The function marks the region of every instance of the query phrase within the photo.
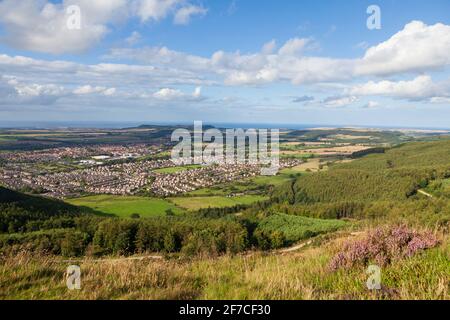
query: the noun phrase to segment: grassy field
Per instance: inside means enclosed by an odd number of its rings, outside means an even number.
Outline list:
[[[366,288],[367,275],[364,266],[333,272],[328,267],[331,258],[347,238],[338,238],[320,246],[312,246],[287,254],[264,254],[258,253],[242,256],[226,256],[215,259],[205,258],[186,261],[176,259],[172,260],[124,260],[108,259],[97,261],[87,258],[74,262],[82,268],[81,290],[68,290],[65,285],[64,274],[68,264],[61,258],[35,255],[22,252],[16,255],[5,256],[0,259],[0,282],[2,286],[0,293],[0,299],[210,299],[250,299],[254,300],[279,299],[295,300],[300,299],[435,299],[446,300],[450,299],[450,242],[448,238],[444,240],[441,246],[404,260],[395,261],[389,266],[382,268],[382,284],[383,290],[371,291]]]
[[[225,196],[238,193],[245,193],[252,192],[262,186],[279,186],[291,180],[293,175],[297,175],[301,173],[295,170],[285,169],[275,176],[258,176],[250,179],[228,183],[223,185],[219,185],[207,188],[204,188],[187,193],[187,195],[194,196]]]
[[[321,164],[320,159],[316,158],[312,159],[310,159],[306,162],[292,168],[285,169],[281,171],[281,173],[288,174],[304,173],[305,172],[311,171],[315,172],[320,170],[320,166]]]
[[[268,198],[263,196],[253,195],[244,195],[246,196],[226,197],[222,196],[200,197],[182,197],[170,198],[169,200],[177,206],[184,208],[188,210],[196,210],[204,208],[217,208],[230,207],[238,205],[245,205],[254,203],[258,201],[266,200]]]
[[[238,182],[229,183],[221,185],[213,186],[212,187],[199,189],[188,193],[185,195],[194,196],[203,196],[207,197],[214,196],[225,196],[234,194],[239,193],[243,193],[252,190],[255,186],[251,184],[246,181],[236,181]]]
[[[99,195],[67,200],[67,202],[74,205],[87,207],[106,214],[112,214],[121,217],[126,218],[136,213],[143,217],[160,216],[166,214],[166,210],[170,209],[175,213],[179,213],[181,210],[177,208],[171,203],[162,199],[126,196]]]
[[[252,179],[252,182],[258,185],[269,185],[278,186],[283,184],[291,180],[290,176],[291,172],[285,174],[285,171],[282,171],[281,173],[275,176],[259,176]],[[299,172],[297,172],[293,174],[297,174]]]
[[[281,158],[286,158],[305,159],[309,159],[314,157],[314,155],[310,153],[305,153],[298,151],[281,151],[280,154]]]

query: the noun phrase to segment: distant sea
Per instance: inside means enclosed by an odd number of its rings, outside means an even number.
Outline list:
[[[142,125],[155,125],[160,126],[169,125],[173,126],[178,125],[193,125],[193,122],[157,122],[135,121],[108,122],[90,121],[65,121],[43,122],[38,121],[34,122],[28,121],[0,121],[0,128],[29,129],[55,129],[78,128],[118,129],[125,128],[138,127]],[[263,128],[272,129],[290,129],[301,130],[315,128],[366,128],[391,129],[405,129],[428,130],[450,130],[450,128],[434,127],[399,126],[365,125],[360,125],[350,124],[346,125],[338,124],[299,124],[277,123],[239,123],[203,122],[204,126],[209,125],[221,128],[241,128],[245,129],[252,128],[259,129]]]

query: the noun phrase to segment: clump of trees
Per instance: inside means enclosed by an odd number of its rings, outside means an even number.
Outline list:
[[[148,252],[181,252],[191,255],[206,253],[210,255],[217,255],[225,253],[237,253],[245,249],[247,244],[247,231],[242,225],[236,222],[217,219],[204,219],[180,217],[159,217],[136,221],[113,219],[108,219],[99,224],[93,239],[93,245],[97,254],[118,254],[125,255]]]
[[[106,255],[129,255],[148,252],[165,252],[169,253],[180,252],[187,255],[218,255],[227,253],[235,254],[246,249],[248,245],[248,236],[247,229],[240,223],[231,219],[213,219],[190,217],[159,217],[144,219],[125,219],[89,216],[83,217],[67,217],[36,221],[29,221],[19,228],[23,232],[4,233],[0,235],[0,249],[16,245],[25,245],[32,249],[67,256],[79,256],[89,253],[97,256]]]

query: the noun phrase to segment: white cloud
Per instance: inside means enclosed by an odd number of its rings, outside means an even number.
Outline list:
[[[377,96],[384,96],[413,99],[418,99],[432,96],[437,93],[436,87],[430,76],[419,76],[410,81],[397,81],[399,82],[385,80],[377,82],[371,81],[367,83],[353,87],[350,91],[350,94],[356,95]]]
[[[282,55],[295,56],[302,53],[305,48],[310,41],[310,39],[306,39],[295,38],[288,40],[279,50],[279,54]]]
[[[46,105],[54,102],[67,94],[64,88],[61,86],[53,84],[47,84],[27,83],[19,81],[16,77],[2,75],[0,78],[0,92],[1,96],[0,103],[2,105],[16,105],[25,104]]]
[[[53,82],[57,78],[59,83],[81,86],[90,83],[96,86],[116,87],[130,85],[153,85],[157,86],[164,85],[187,84],[199,85],[210,83],[193,73],[173,68],[155,67],[147,65],[136,65],[105,63],[89,65],[90,64],[81,64],[65,61],[53,61],[41,60],[19,56],[0,55],[0,74],[7,74],[19,77],[25,76],[31,79],[35,79],[38,81]]]
[[[450,26],[439,23],[434,25],[427,25],[420,21],[414,21],[405,25],[404,29],[394,35],[388,40],[368,49],[362,59],[357,63],[356,74],[367,75],[389,75],[408,72],[420,72],[440,68],[450,64]]]
[[[163,88],[153,94],[153,97],[159,100],[169,101],[178,100],[199,100],[202,98],[201,91],[201,87],[197,87],[192,94],[187,94],[177,89],[167,88]]]
[[[195,101],[202,98],[200,86],[223,84],[232,86],[263,85],[278,82],[289,82],[295,85],[315,85],[314,88],[331,97],[324,100],[314,100],[307,104],[329,107],[339,107],[354,104],[360,96],[384,96],[398,99],[430,101],[443,104],[450,95],[450,80],[437,83],[426,72],[446,65],[450,58],[441,53],[446,43],[450,27],[440,24],[429,26],[414,21],[388,40],[367,50],[366,55],[360,59],[337,59],[308,55],[314,42],[307,38],[295,38],[282,43],[278,49],[275,39],[266,43],[259,52],[246,53],[217,51],[208,58],[172,50],[166,47],[122,48],[112,49],[106,58],[140,61],[135,64],[106,63],[86,64],[64,61],[48,61],[19,56],[0,55],[0,74],[7,74],[20,79],[18,86],[2,83],[1,92],[18,96],[19,92],[38,96],[67,98],[69,94],[85,99],[105,98],[110,95],[132,98],[140,97],[154,101]],[[99,11],[103,4],[107,12],[99,13],[99,21],[110,21],[122,1],[116,0],[108,4],[100,0],[92,12]],[[396,79],[406,79],[404,72],[421,71],[421,75],[411,80],[372,80],[369,78],[385,74],[396,74]],[[22,25],[23,13],[19,7],[16,22],[12,12],[0,12],[0,16],[7,14],[10,25]],[[186,93],[178,89],[181,85],[199,87],[192,93]],[[172,11],[168,11],[167,15],[173,14],[189,2],[185,1],[176,4]],[[411,44],[411,39],[415,40],[416,47],[408,49],[410,56],[403,61],[406,54],[404,46]],[[58,79],[58,85],[68,89],[61,93],[51,86],[54,79]],[[365,83],[350,86],[346,81],[364,79]],[[433,43],[439,40],[445,43],[432,44],[435,50],[427,50],[431,37]],[[139,38],[138,33],[132,33],[131,39]],[[22,35],[32,31],[23,29]],[[156,20],[149,16],[146,21]],[[5,0],[0,5],[12,2]],[[52,4],[50,8],[61,8]],[[46,15],[52,16],[51,9]],[[43,38],[50,37],[51,32]]]
[[[152,64],[158,63],[173,67],[208,74],[215,73],[222,76],[226,84],[233,85],[251,85],[281,81],[289,81],[297,85],[312,83],[350,80],[363,76],[391,75],[434,70],[450,64],[450,26],[439,24],[429,26],[421,22],[415,21],[406,25],[404,29],[394,35],[386,41],[367,49],[365,55],[359,59],[340,59],[305,55],[309,49],[313,48],[317,45],[310,38],[294,38],[285,42],[277,52],[275,39],[266,43],[260,52],[243,54],[239,52],[234,53],[219,51],[215,52],[210,58],[191,55],[185,53],[173,51],[165,47],[158,48],[128,49],[116,49],[111,52],[110,57],[129,57]]]
[[[140,18],[142,22],[151,21],[158,21],[162,19],[167,17],[170,13],[174,11],[176,7],[180,4],[181,0],[136,0],[135,7],[136,5],[136,13]]]
[[[81,53],[95,45],[109,32],[112,26],[120,22],[136,16],[140,18],[142,22],[153,21],[159,21],[176,12],[180,13],[177,21],[186,25],[194,14],[206,14],[206,8],[201,11],[184,0],[64,0],[60,3],[54,3],[47,0],[2,0],[0,4],[0,25],[4,28],[5,36],[0,40],[13,47],[27,50],[54,54],[73,53]],[[71,15],[66,10],[73,5],[80,7],[81,29],[69,29],[67,23]]]
[[[294,38],[286,41],[276,53],[276,44],[274,40],[265,44],[260,52],[252,53],[231,52],[217,51],[210,58],[191,55],[185,53],[173,51],[167,48],[119,49],[112,50],[110,58],[133,58],[146,63],[163,65],[173,67],[207,76],[215,75],[221,77],[226,85],[258,85],[283,81],[288,81],[296,85],[346,81],[364,77],[378,76],[386,74],[393,75],[419,71],[423,72],[445,66],[450,63],[450,34],[450,26],[439,24],[428,26],[420,22],[413,22],[406,25],[405,28],[386,41],[376,46],[367,49],[366,54],[361,59],[341,59],[313,56],[305,54],[316,45],[310,38]]]
[[[110,96],[115,94],[117,89],[113,88],[108,88],[100,86],[92,87],[94,86],[89,85],[85,85],[79,87],[74,90],[73,89],[73,94],[78,95],[97,94],[102,94],[106,96]]]
[[[166,100],[171,100],[181,98],[184,94],[179,90],[177,90],[169,88],[163,88],[156,92],[155,92],[153,96],[157,99]]]
[[[56,54],[61,54],[66,52],[81,53],[102,39],[108,31],[107,23],[117,18],[120,9],[126,4],[126,0],[102,0],[98,1],[78,0],[65,0],[61,5],[45,1],[24,0],[20,1],[12,0],[5,0],[0,3],[0,24],[4,26],[6,36],[2,39],[8,44],[17,48],[34,51]],[[69,29],[67,23],[70,16],[65,10],[71,5],[78,5],[81,9],[81,30]]]
[[[180,25],[185,25],[190,23],[191,17],[196,15],[199,16],[203,16],[207,14],[208,10],[202,7],[193,5],[188,5],[190,6],[183,7],[178,10],[175,15],[174,19],[174,23]]]
[[[338,108],[348,106],[358,101],[358,98],[355,96],[336,96],[334,97],[329,97],[322,101],[322,104],[327,107],[334,108]]]
[[[168,68],[177,68],[178,72],[193,72],[202,77],[221,77],[226,85],[258,85],[280,81],[289,81],[295,84],[347,80],[352,77],[353,62],[349,60],[302,56],[301,52],[308,49],[310,45],[315,45],[310,39],[301,39],[295,38],[287,41],[275,54],[276,42],[272,41],[264,45],[261,52],[244,54],[237,52],[216,51],[210,58],[192,55],[171,50],[165,47],[127,48],[114,49],[105,57],[111,59],[134,59],[140,62]]]

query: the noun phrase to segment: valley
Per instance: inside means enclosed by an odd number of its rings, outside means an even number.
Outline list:
[[[203,166],[199,165],[175,166],[168,156],[171,146],[169,128],[148,127],[131,129],[73,132],[14,132],[14,139],[1,140],[3,150],[0,154],[0,267],[1,298],[36,299],[262,299],[450,299],[450,245],[449,241],[450,201],[448,189],[450,176],[450,138],[442,132],[436,133],[340,129],[284,130],[280,138],[281,168],[276,176],[262,176],[253,164]],[[67,260],[80,266],[83,271],[83,290],[75,292],[67,290],[62,280]],[[365,288],[366,268],[371,263],[381,264],[384,290],[372,293]],[[32,150],[20,142],[30,140],[46,148]],[[156,140],[134,142],[142,135],[158,136]],[[354,246],[368,248],[357,255],[351,251]],[[49,137],[58,144],[49,148]],[[117,142],[110,135],[120,137]],[[112,138],[105,144],[105,136]],[[341,260],[349,256],[355,260]]]

